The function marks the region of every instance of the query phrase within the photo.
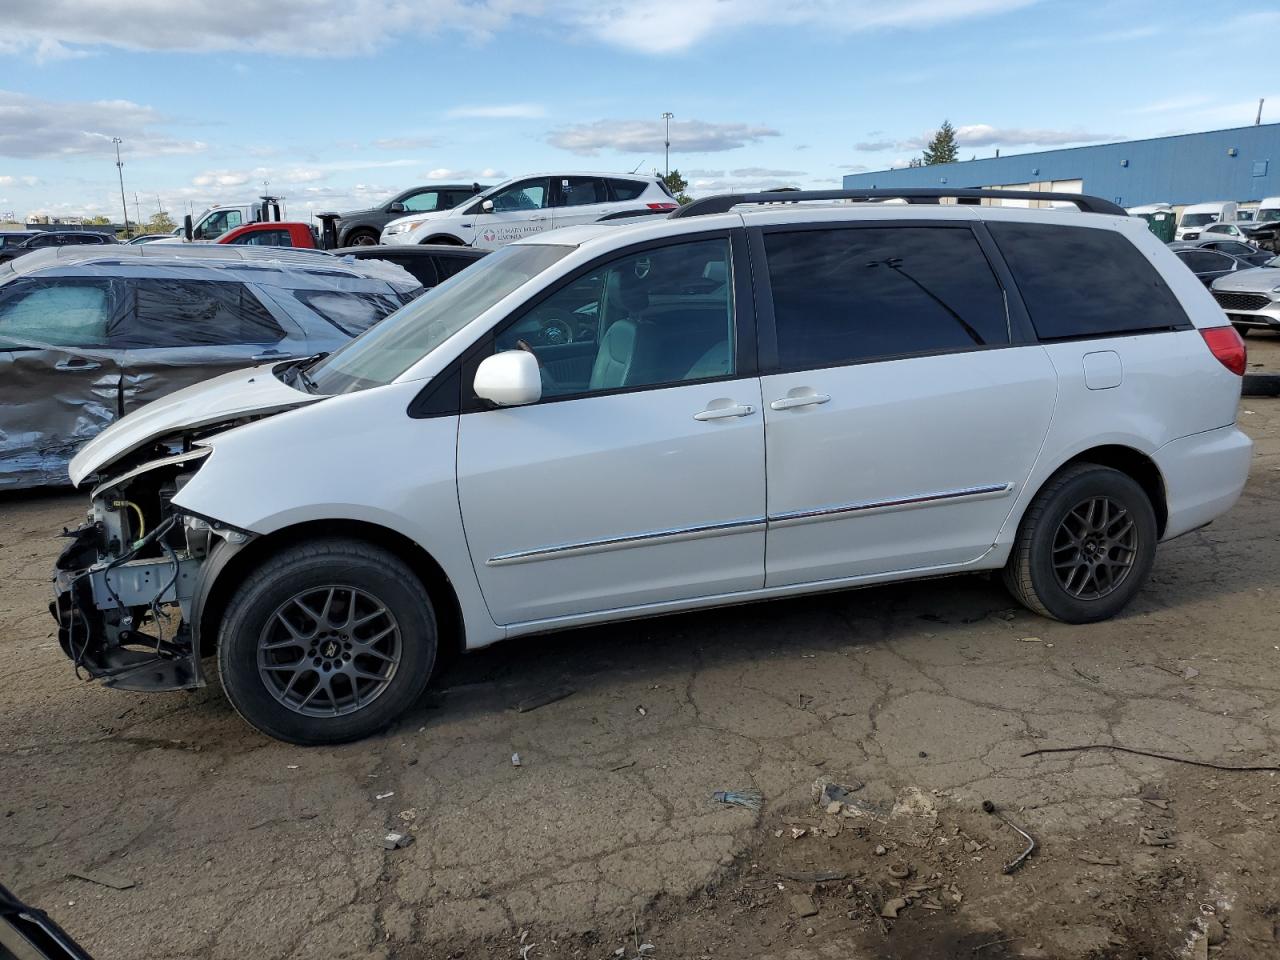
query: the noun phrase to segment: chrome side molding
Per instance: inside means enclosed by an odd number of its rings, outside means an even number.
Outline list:
[[[564,544],[498,555],[487,560],[486,565],[491,567],[602,552],[662,542],[673,542],[738,533],[765,527],[765,518],[760,517],[629,535],[598,540]]]
[[[1011,482],[973,487],[901,498],[868,501],[783,513],[775,515],[635,534],[597,540],[569,543],[497,555],[486,560],[486,566],[493,567],[611,551],[636,546],[720,536],[750,531],[773,525],[792,525],[836,519],[851,514],[897,511],[929,506],[942,502],[990,499],[1006,496],[1013,491],[1015,484]]]
[[[929,506],[942,502],[991,499],[1007,496],[1014,489],[1015,483],[1008,483],[977,486],[908,497],[850,503],[770,515],[767,519],[769,524],[789,525],[827,520],[853,513],[888,512]]]

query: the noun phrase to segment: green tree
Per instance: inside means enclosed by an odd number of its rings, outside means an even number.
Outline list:
[[[682,177],[678,169],[673,169],[665,176],[661,178],[680,205],[689,204],[693,200],[686,192],[688,188],[688,181]]]
[[[150,233],[172,233],[176,226],[172,220],[166,212],[161,211],[153,215],[147,224],[145,232]]]
[[[925,165],[932,165],[956,161],[958,152],[954,127],[945,119],[923,152],[923,161]]]
[[[107,225],[111,222],[107,216],[103,215],[97,215],[84,220],[85,225]]]

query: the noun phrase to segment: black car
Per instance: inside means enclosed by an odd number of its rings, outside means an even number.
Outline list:
[[[105,244],[117,242],[114,236],[96,231],[67,231],[44,231],[29,236],[17,244],[6,243],[0,250],[0,263],[7,262],[34,250],[74,245]]]
[[[1245,261],[1252,266],[1262,266],[1274,259],[1275,254],[1238,240],[1208,237],[1202,237],[1189,241],[1178,241],[1168,244],[1173,251],[1196,249],[1217,251]]]
[[[1241,270],[1247,270],[1259,265],[1248,260],[1217,249],[1208,249],[1201,247],[1175,247],[1174,252],[1188,267],[1206,287],[1211,286],[1214,280]]]
[[[486,255],[490,251],[467,247],[422,244],[418,245],[366,245],[346,247],[332,251],[335,256],[350,256],[356,259],[375,259],[388,261],[403,268],[418,280],[426,289],[437,285]]]
[[[392,220],[409,213],[450,209],[489,188],[485,185],[473,184],[440,184],[417,186],[402,192],[378,207],[343,214],[337,223],[339,246],[377,245],[383,227]]]

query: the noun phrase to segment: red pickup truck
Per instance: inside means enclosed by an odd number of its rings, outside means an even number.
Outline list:
[[[309,225],[301,222],[274,222],[268,221],[245,224],[222,235],[215,242],[219,244],[250,245],[319,249],[315,233]]]

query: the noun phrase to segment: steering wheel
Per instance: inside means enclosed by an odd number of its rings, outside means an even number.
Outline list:
[[[574,339],[574,332],[572,323],[562,315],[553,314],[543,319],[544,326],[540,334],[541,341],[547,345],[562,345],[572,343]]]

